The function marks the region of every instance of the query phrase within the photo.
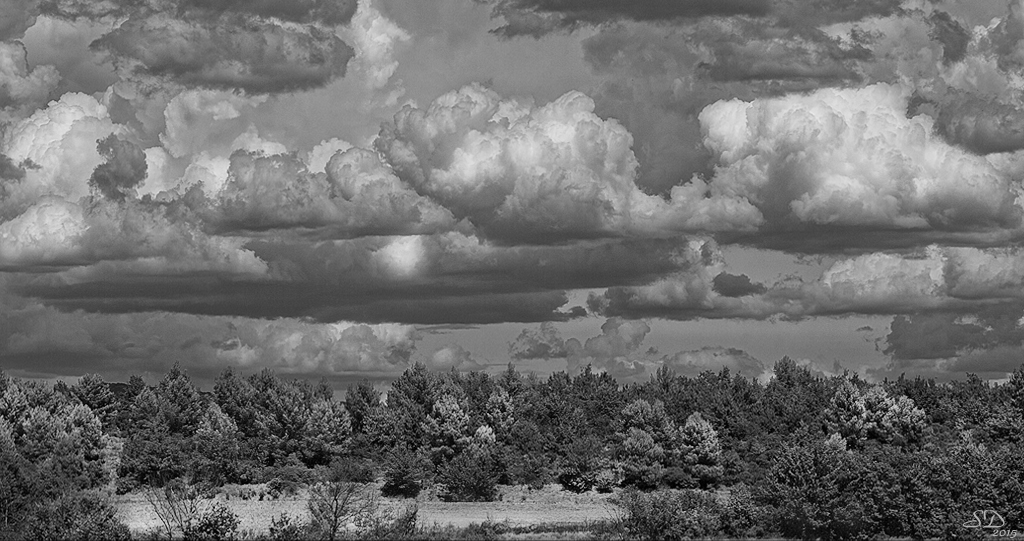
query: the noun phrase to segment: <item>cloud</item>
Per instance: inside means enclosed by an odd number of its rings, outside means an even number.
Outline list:
[[[606,237],[628,234],[661,235],[696,229],[748,229],[761,218],[752,206],[718,193],[699,182],[677,188],[668,200],[642,193],[635,184],[637,161],[631,149],[632,137],[618,122],[595,116],[593,99],[574,91],[538,108],[516,100],[504,100],[493,91],[475,84],[441,96],[425,109],[407,106],[395,115],[394,123],[384,126],[375,144],[401,178],[422,194],[440,201],[460,219],[465,217],[489,238],[505,242],[543,242]]]
[[[240,2],[233,0],[192,0],[176,6],[155,0],[139,2],[108,1],[83,3],[72,0],[58,0],[42,4],[44,15],[65,20],[114,20],[114,28],[91,44],[91,48],[108,53],[122,76],[147,78],[194,87],[222,89],[242,89],[252,93],[277,93],[320,87],[343,75],[354,50],[333,33],[335,27],[349,22],[356,10],[355,0],[338,2],[325,0]]]
[[[729,297],[739,297],[756,294],[764,294],[768,289],[762,284],[758,284],[752,283],[749,277],[743,274],[737,275],[723,272],[714,277],[712,283],[715,291],[724,296]]]
[[[323,238],[347,238],[368,235],[406,235],[430,233],[449,230],[456,224],[448,210],[417,194],[400,182],[391,170],[379,160],[376,154],[363,149],[352,148],[334,155],[326,166],[326,174],[311,174],[297,157],[285,154],[273,155],[241,151],[232,154],[226,181],[213,200],[213,215],[210,220],[220,232],[238,231],[301,230],[308,235]]]
[[[102,276],[106,280],[124,279],[126,275],[173,275],[191,272],[220,272],[228,274],[261,275],[268,269],[251,251],[243,249],[241,240],[208,236],[194,225],[180,221],[160,207],[131,201],[117,202],[84,199],[77,203],[53,196],[44,198],[15,218],[0,224],[0,239],[5,240],[0,249],[0,267],[13,271],[47,267],[59,270],[64,267],[87,267],[83,269],[68,271],[74,282],[89,279],[90,275]]]
[[[947,312],[894,317],[884,341],[883,352],[891,356],[891,362],[884,369],[891,374],[927,370],[945,377],[951,372],[983,373],[995,377],[1002,377],[1020,366],[1021,353],[1024,348],[1024,328],[1021,324],[1024,305],[1020,302],[987,307],[968,314]]]
[[[89,185],[96,187],[107,199],[122,200],[142,181],[146,178],[147,164],[145,154],[139,146],[131,141],[119,138],[113,134],[99,141],[97,150],[107,161],[97,166],[89,180]]]
[[[419,334],[413,327],[393,324],[370,325],[348,322],[320,324],[291,319],[263,320],[232,317],[216,317],[152,312],[124,315],[65,313],[29,302],[0,312],[0,354],[5,360],[5,368],[43,375],[76,375],[99,372],[109,379],[126,379],[128,374],[161,373],[178,361],[195,377],[208,382],[219,372],[229,367],[242,372],[254,372],[267,367],[287,375],[357,379],[361,377],[392,378],[408,367],[416,350]]]
[[[18,182],[5,186],[0,203],[0,219],[12,217],[22,212],[41,198],[49,195],[63,197],[74,200],[87,195],[89,190],[88,181],[90,173],[105,161],[97,149],[97,141],[123,130],[110,120],[107,108],[92,97],[76,93],[66,93],[43,109],[37,111],[27,118],[12,125],[3,135],[0,151],[25,169],[25,176]]]
[[[406,93],[401,80],[391,81],[398,67],[395,51],[398,46],[411,40],[411,36],[402,28],[382,14],[375,6],[373,0],[363,0],[343,35],[347,38],[354,48],[355,54],[351,69],[360,74],[365,82],[366,90],[383,93],[373,97],[372,102],[377,105],[392,106]]]
[[[45,280],[19,281],[18,293],[64,308],[108,312],[166,310],[195,313],[257,317],[307,317],[326,322],[344,320],[430,324],[561,321],[580,316],[580,309],[566,309],[567,290],[623,283],[644,283],[678,267],[684,247],[676,240],[606,240],[570,246],[497,246],[457,232],[440,235],[353,238],[348,240],[317,241],[271,237],[250,240],[234,237],[210,237],[239,251],[232,261],[251,261],[254,266],[248,274],[242,264],[203,274],[182,275],[180,271],[160,276],[158,260],[144,278],[116,270],[130,267],[129,262],[96,264],[75,271],[73,280],[61,273]],[[167,206],[168,216],[187,215],[187,209],[172,204]],[[158,245],[136,241],[140,246],[155,250]]]
[[[728,297],[715,283],[724,271],[721,255],[713,243],[705,243],[691,250],[687,264],[677,271],[643,286],[609,288],[602,294],[589,294],[588,305],[592,311],[610,317],[662,317],[672,319],[724,318],[763,319],[777,316],[789,319],[856,314],[911,314],[929,312],[967,313],[993,306],[1020,304],[1024,289],[1023,254],[1016,249],[944,248],[932,246],[916,254],[873,253],[836,260],[815,280],[784,279],[760,292],[750,292],[743,296]]]
[[[4,41],[12,39],[18,39],[22,37],[27,29],[35,22],[37,11],[37,0],[9,0],[0,5],[0,41]]]
[[[841,227],[851,227],[848,234],[855,235],[864,227],[900,232],[907,245],[915,245],[918,232],[930,233],[929,238],[965,239],[960,233],[991,232],[990,240],[1020,227],[1019,187],[1012,181],[1012,173],[985,159],[951,146],[936,136],[930,116],[906,117],[908,92],[896,86],[878,84],[858,89],[820,90],[806,96],[794,95],[771,99],[720,101],[705,108],[700,115],[706,143],[719,161],[710,185],[723,192],[741,195],[757,207],[767,220],[762,230],[792,233],[788,250],[815,251],[825,248],[814,241],[801,246],[800,235],[813,236],[814,227],[828,227],[833,251],[858,245],[859,240],[843,238]],[[776,244],[774,238],[750,238],[754,244]],[[984,233],[973,238],[985,240]]]
[[[50,66],[38,66],[30,68],[27,57],[27,50],[21,42],[0,42],[0,119],[19,119],[46,103],[59,82],[60,76],[56,69]]]
[[[704,0],[671,1],[659,0],[644,0],[629,2],[589,2],[582,0],[561,1],[545,0],[497,0],[492,8],[494,17],[502,17],[506,24],[493,31],[506,37],[523,36],[539,37],[553,31],[572,30],[582,25],[590,25],[621,20],[648,21],[670,21],[680,19],[714,16],[745,15],[763,16],[770,12],[771,6],[767,0],[726,0],[722,1]]]
[[[762,378],[769,370],[764,363],[742,350],[734,348],[716,347],[706,347],[697,350],[687,351],[682,351],[670,356],[666,356],[661,359],[662,364],[676,372],[677,374],[689,377],[695,377],[706,371],[719,372],[722,368],[727,368],[733,373],[748,377]]]
[[[435,371],[449,371],[453,369],[461,371],[469,371],[478,370],[483,367],[473,358],[471,353],[460,345],[456,344],[450,344],[440,348],[433,353],[426,357],[426,363],[429,368]]]
[[[565,341],[561,336],[554,324],[550,322],[542,322],[538,329],[524,329],[513,342],[508,345],[509,354],[512,359],[547,359],[566,358],[570,354]]]
[[[149,16],[144,18],[131,18],[116,29],[95,41],[93,47],[111,54],[117,68],[126,74],[151,76],[172,81],[186,86],[218,89],[239,88],[254,93],[275,93],[302,90],[322,86],[345,73],[346,65],[354,54],[352,48],[328,30],[311,27],[301,29],[268,22],[255,24],[251,21],[228,18],[214,21],[190,21],[167,16]]]

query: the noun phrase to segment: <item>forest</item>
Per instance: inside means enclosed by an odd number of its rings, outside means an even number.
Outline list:
[[[496,498],[499,485],[558,486],[567,493],[614,492],[622,517],[596,537],[650,539],[783,537],[804,539],[943,538],[1015,537],[1024,522],[1024,365],[1005,384],[992,384],[972,375],[950,382],[904,377],[872,384],[852,374],[825,378],[783,357],[767,384],[722,370],[685,378],[663,368],[642,384],[619,385],[611,376],[587,368],[576,374],[556,373],[545,379],[509,368],[500,374],[428,371],[422,363],[411,366],[383,393],[368,381],[349,387],[341,400],[329,384],[286,379],[268,370],[245,376],[229,369],[218,376],[211,390],[200,390],[177,365],[152,386],[136,375],[126,383],[106,382],[96,374],[53,386],[0,375],[0,538],[129,539],[132,535],[103,494],[142,491],[171,495],[175,490],[264,483],[271,491],[320,493],[332,487],[378,487],[381,497],[411,499],[430,489],[446,502],[487,501]],[[431,538],[416,528],[414,513],[371,530],[346,532],[316,513],[305,523],[276,522],[269,538],[362,536],[404,539]],[[216,509],[165,535],[199,540],[238,537],[231,513]],[[979,523],[995,511],[1001,522]]]

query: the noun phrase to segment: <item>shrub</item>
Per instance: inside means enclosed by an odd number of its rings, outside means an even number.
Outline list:
[[[645,540],[677,540],[708,537],[716,534],[720,528],[721,507],[712,495],[696,491],[672,491],[662,490],[646,493],[630,489],[623,492],[614,502],[624,509],[623,524],[631,538]]]
[[[670,488],[679,489],[692,489],[697,488],[699,484],[697,479],[686,469],[679,467],[671,467],[666,469],[662,479],[665,485]]]
[[[444,501],[459,501],[470,502],[493,501],[497,498],[497,476],[494,471],[493,460],[489,452],[483,451],[475,451],[471,448],[455,457],[444,469],[439,477],[446,490],[441,496]]]
[[[212,508],[204,513],[194,522],[188,525],[183,531],[185,541],[217,541],[235,539],[239,523],[238,517],[223,504],[215,504]]]
[[[613,470],[606,468],[598,472],[595,479],[595,489],[600,493],[611,493],[618,482],[617,476]]]
[[[418,507],[414,504],[399,511],[390,511],[382,513],[376,513],[373,517],[369,526],[363,533],[363,537],[367,539],[377,539],[398,540],[415,538],[417,532]]]
[[[286,514],[283,514],[278,517],[271,519],[271,524],[269,528],[269,536],[272,541],[289,541],[297,539],[307,539],[313,537],[313,529],[311,524],[307,522],[302,522]]]
[[[567,490],[578,493],[587,492],[593,488],[597,479],[597,473],[604,467],[606,462],[600,440],[593,436],[586,436],[572,440],[564,449],[564,461],[561,471],[558,476],[558,482]]]
[[[333,541],[343,527],[352,524],[363,526],[369,524],[379,509],[378,496],[373,492],[369,491],[365,485],[336,479],[323,481],[314,485],[311,489],[307,505],[312,521],[312,529]]]
[[[83,493],[65,495],[36,508],[23,532],[27,539],[59,539],[128,541],[131,537],[128,527],[118,519],[114,507],[104,500],[94,495]]]
[[[429,459],[424,456],[419,452],[413,452],[402,446],[392,450],[387,456],[384,466],[384,483],[381,489],[383,496],[416,497],[423,488],[427,480],[431,466]]]

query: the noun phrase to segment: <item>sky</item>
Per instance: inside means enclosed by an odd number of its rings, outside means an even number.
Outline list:
[[[287,377],[330,380],[339,388],[364,378],[383,385],[417,361],[437,370],[500,372],[509,364],[543,375],[592,367],[625,383],[645,381],[663,365],[687,376],[722,368],[764,380],[785,354],[826,377],[848,371],[874,381],[900,376],[1004,379],[1024,358],[1024,0],[435,0],[6,0],[0,4],[0,369],[19,378],[72,379],[91,372],[115,382],[137,373],[153,381],[177,362],[202,386],[228,367],[244,374],[270,368]]]

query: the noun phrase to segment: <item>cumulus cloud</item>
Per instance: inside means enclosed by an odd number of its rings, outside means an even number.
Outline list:
[[[924,370],[947,375],[951,372],[967,372],[1000,378],[1020,366],[1021,353],[1024,349],[1024,327],[1021,323],[1024,312],[1024,304],[1018,302],[985,307],[970,314],[947,312],[927,314],[902,315],[894,317],[884,341],[884,352],[891,356],[891,362],[883,369],[889,374],[897,375],[902,372],[916,372]]]
[[[95,187],[106,197],[116,200],[123,200],[142,181],[146,178],[147,163],[145,154],[139,146],[131,141],[119,138],[113,134],[99,141],[97,150],[107,160],[102,164],[97,166],[89,180],[89,184]]]
[[[392,106],[405,94],[401,80],[392,80],[398,66],[395,52],[398,46],[411,40],[411,36],[402,28],[382,14],[376,7],[373,0],[363,0],[352,18],[351,24],[342,32],[355,49],[355,56],[351,68],[361,76],[368,91],[378,93],[372,99],[372,104],[380,106]]]
[[[769,370],[763,362],[744,351],[736,348],[716,347],[706,347],[696,350],[679,352],[661,359],[662,364],[679,374],[690,377],[695,377],[706,371],[717,372],[727,367],[732,373],[748,377],[762,378]]]
[[[44,196],[57,196],[75,200],[88,194],[90,173],[105,161],[97,149],[97,141],[121,131],[110,119],[107,108],[90,96],[77,93],[66,93],[57,100],[7,129],[0,144],[0,151],[12,161],[25,169],[25,175],[20,181],[6,186],[0,204],[0,218],[10,218],[20,213]]]
[[[0,42],[0,119],[18,119],[46,103],[58,84],[60,76],[56,69],[51,66],[37,66],[30,68],[27,57],[27,50],[21,42]]]
[[[375,144],[393,166],[399,177],[420,192],[441,202],[459,218],[467,218],[490,238],[511,242],[546,242],[622,235],[630,233],[667,234],[674,231],[747,229],[761,220],[755,208],[741,201],[720,193],[698,181],[675,189],[668,200],[641,192],[635,184],[637,165],[630,134],[616,121],[595,116],[593,100],[580,92],[571,92],[544,106],[534,107],[516,100],[504,100],[493,91],[475,84],[441,96],[425,109],[405,106],[390,125],[384,126]]]
[[[724,264],[713,243],[704,243],[700,250],[691,250],[688,263],[679,270],[644,286],[608,288],[603,294],[590,294],[588,305],[593,311],[608,316],[635,317],[663,317],[672,319],[723,318],[763,319],[775,316],[792,319],[816,316],[837,316],[851,314],[905,314],[946,311],[964,313],[992,306],[1020,303],[1024,286],[1022,251],[1014,249],[942,248],[934,245],[916,254],[874,253],[836,260],[815,280],[785,279],[758,292],[750,291],[744,295],[728,296],[719,287]]]
[[[128,374],[161,373],[178,361],[195,377],[208,381],[221,371],[229,367],[242,372],[255,372],[268,366],[283,374],[310,377],[349,378],[392,378],[409,366],[420,335],[413,327],[393,324],[370,325],[348,322],[321,324],[292,319],[261,320],[233,317],[217,317],[153,312],[127,315],[65,313],[33,303],[28,303],[0,312],[0,354],[6,361],[5,368],[43,375],[76,375],[99,372],[109,379],[126,379]]]
[[[421,196],[399,181],[392,171],[374,153],[364,149],[354,148],[335,154],[326,165],[326,173],[312,174],[298,158],[291,154],[265,155],[261,153],[238,151],[232,154],[226,181],[215,197],[212,221],[220,231],[263,231],[271,229],[288,230],[310,230],[309,235],[331,238],[344,238],[368,235],[406,235],[446,231],[454,226],[455,220],[448,210]]]
[[[705,134],[705,143],[719,159],[711,185],[725,192],[739,194],[758,207],[766,219],[765,229],[803,233],[815,226],[867,227],[906,232],[900,236],[913,246],[915,231],[935,232],[938,237],[988,230],[998,236],[1007,229],[1019,229],[1021,220],[1020,189],[1010,173],[994,163],[950,145],[935,135],[932,119],[926,116],[906,117],[908,91],[897,86],[879,84],[857,89],[820,90],[806,96],[796,95],[747,102],[735,100],[717,102],[705,108],[700,117]],[[831,249],[842,249],[858,241],[841,237],[841,231],[832,229]],[[788,249],[801,250],[798,237]],[[815,243],[803,248],[816,251],[823,247]],[[773,242],[763,238],[753,242]]]
[[[80,271],[73,281],[88,280],[90,275],[98,275],[107,280],[123,279],[127,275],[144,275],[179,274],[185,272],[222,272],[227,274],[260,275],[268,269],[251,251],[242,248],[242,241],[225,237],[212,237],[205,234],[195,225],[176,220],[160,207],[136,202],[91,201],[84,199],[77,203],[53,196],[44,198],[13,219],[0,224],[0,266],[11,270],[28,269],[35,267],[88,267]]]
[[[569,351],[564,340],[552,322],[544,322],[536,329],[524,329],[513,342],[508,345],[509,354],[512,359],[551,359],[568,357]]]
[[[430,355],[426,357],[426,365],[431,369],[437,371],[449,371],[453,369],[461,371],[472,371],[481,369],[483,367],[475,360],[474,360],[471,353],[460,345],[456,344],[449,344],[438,349]]]

